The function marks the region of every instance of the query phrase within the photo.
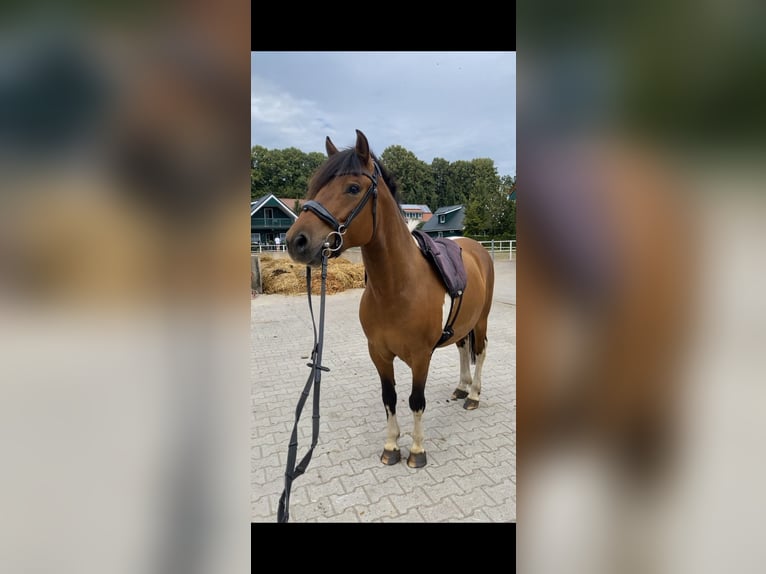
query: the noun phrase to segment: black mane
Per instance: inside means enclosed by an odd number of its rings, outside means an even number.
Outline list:
[[[317,170],[309,182],[307,199],[313,199],[319,191],[335,177],[346,175],[361,175],[366,172],[354,148],[350,148],[331,155]],[[379,166],[382,177],[391,193],[398,203],[397,190],[397,184],[392,175],[371,151],[370,156]]]

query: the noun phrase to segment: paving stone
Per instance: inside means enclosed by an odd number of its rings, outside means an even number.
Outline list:
[[[497,261],[495,300],[489,319],[489,346],[483,373],[481,406],[476,411],[464,411],[461,401],[448,400],[459,379],[459,356],[455,347],[434,351],[426,389],[427,408],[423,419],[428,465],[421,469],[409,469],[405,463],[412,441],[412,414],[407,403],[411,388],[411,371],[402,361],[396,360],[397,415],[401,430],[402,463],[384,467],[379,460],[385,440],[385,414],[381,401],[379,380],[367,353],[367,344],[358,319],[359,289],[327,297],[324,364],[332,370],[322,375],[319,442],[307,471],[295,480],[291,497],[290,520],[296,522],[501,522],[516,520],[515,461],[516,390],[515,379],[516,320],[514,305],[498,304],[498,299],[515,302],[515,263]],[[251,521],[275,522],[279,497],[284,487],[285,460],[297,402],[309,372],[304,365],[314,341],[305,296],[260,295],[251,302],[251,363],[253,416],[251,426]],[[305,454],[311,442],[311,399],[308,400],[299,425],[298,461]]]

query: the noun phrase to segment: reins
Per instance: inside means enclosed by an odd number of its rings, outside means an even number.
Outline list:
[[[323,346],[327,266],[329,256],[340,247],[331,250],[328,238],[336,232],[331,232],[326,239],[321,259],[321,275],[319,329],[317,333],[312,303],[311,284],[311,267],[307,266],[306,272],[308,301],[314,336],[314,344],[311,357],[311,362],[306,364],[311,370],[296,407],[295,420],[289,444],[285,475],[285,486],[279,501],[278,512],[278,523],[286,523],[289,519],[289,504],[291,488],[293,480],[305,472],[318,441],[320,413],[319,408],[321,373],[330,369],[322,365],[322,356]],[[297,434],[300,417],[312,386],[314,387],[312,417],[312,442],[308,451],[298,465],[294,467],[297,456],[298,439]]]
[[[343,237],[352,221],[357,217],[372,196],[373,238],[377,227],[376,211],[378,176],[382,173],[378,165],[375,161],[373,174],[362,172],[372,183],[361,200],[342,224],[323,206],[318,201],[310,200],[303,205],[303,211],[311,211],[331,226],[332,230],[326,237],[321,256],[321,278],[319,324],[318,332],[315,324],[311,294],[311,267],[307,266],[306,272],[308,301],[314,335],[314,345],[310,363],[306,363],[311,371],[296,407],[295,420],[290,439],[285,474],[285,486],[279,501],[277,521],[281,523],[289,522],[289,503],[292,484],[295,479],[304,473],[312,457],[314,449],[318,441],[320,413],[319,408],[321,373],[330,369],[322,365],[327,267],[328,259],[339,253],[343,243]],[[312,441],[309,450],[297,466],[295,465],[298,443],[298,425],[302,411],[313,385],[314,390],[313,395],[312,424]],[[335,245],[331,247],[331,240],[335,236]]]

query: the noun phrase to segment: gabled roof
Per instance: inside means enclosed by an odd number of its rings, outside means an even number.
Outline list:
[[[435,215],[445,215],[461,209],[465,206],[461,205],[455,205],[451,206],[439,207],[435,213]]]
[[[271,199],[273,198],[277,203],[283,207],[285,213],[289,214],[294,220],[297,220],[297,215],[293,212],[291,208],[287,206],[284,202],[272,194],[268,194],[260,198],[255,201],[251,202],[250,207],[250,211],[251,217],[263,206]]]
[[[455,230],[462,231],[464,227],[463,223],[465,218],[465,212],[463,204],[455,206],[450,206],[439,208],[427,222],[423,226],[421,230],[425,232],[436,231],[448,231]],[[445,223],[439,223],[439,215],[446,215],[455,212],[451,217],[446,218]]]
[[[305,203],[308,199],[302,198],[297,199],[295,198],[290,198],[282,197],[278,198],[281,202],[288,206],[292,209],[294,207],[295,201],[298,201],[301,208]]]
[[[402,210],[421,211],[424,213],[431,213],[430,209],[427,205],[423,204],[403,204],[405,203],[399,205]]]

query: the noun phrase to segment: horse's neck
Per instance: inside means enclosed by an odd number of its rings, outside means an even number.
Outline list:
[[[379,202],[377,228],[373,240],[361,249],[367,275],[367,286],[374,294],[382,296],[392,295],[401,291],[401,285],[417,279],[419,258],[419,249],[404,220],[395,201],[389,196]]]

